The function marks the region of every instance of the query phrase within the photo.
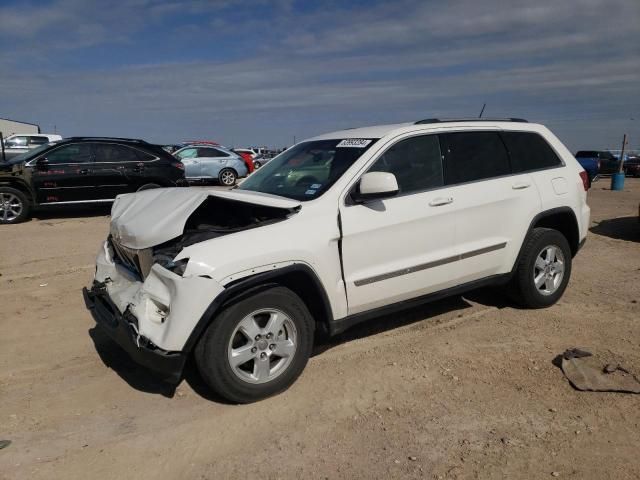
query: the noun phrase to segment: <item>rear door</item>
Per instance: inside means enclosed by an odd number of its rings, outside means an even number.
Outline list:
[[[49,151],[33,164],[32,181],[36,190],[38,203],[76,202],[96,199],[90,174],[92,166],[93,152],[90,144],[86,143],[66,144]]]
[[[135,153],[131,148],[117,144],[109,143],[94,143],[95,156],[95,160],[92,177],[96,190],[96,195],[102,199],[113,199],[119,194],[136,191],[138,187],[140,171],[139,160]]]
[[[444,186],[442,164],[437,134],[403,137],[383,153],[368,171],[391,171],[396,177],[400,190],[397,196],[388,199],[371,201],[361,204],[342,205],[339,210],[342,233],[342,256],[348,303],[348,313],[352,314],[426,294],[452,286],[456,280],[451,264],[455,256],[455,216],[451,199],[451,189]]]
[[[217,178],[221,170],[226,166],[227,162],[231,157],[226,153],[218,149],[210,147],[198,147],[198,157],[200,164],[201,171],[200,176],[205,177]]]
[[[530,174],[525,172],[512,174],[508,153],[498,131],[470,131],[439,134],[444,157],[445,184],[449,186],[457,214],[456,231],[456,247],[459,260],[456,264],[458,272],[458,283],[462,284],[511,270],[514,260],[518,253],[525,233],[533,216],[540,211],[540,198],[535,184]]]

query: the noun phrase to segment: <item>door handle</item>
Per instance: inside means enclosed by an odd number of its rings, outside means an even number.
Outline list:
[[[453,199],[452,197],[442,198],[444,197],[440,197],[435,199],[430,202],[429,203],[430,206],[440,206],[449,204],[453,203]]]
[[[87,169],[82,169],[77,172],[82,175],[86,175],[90,173],[91,170]]]
[[[522,182],[511,185],[513,190],[520,190],[525,189],[530,187],[531,185],[530,183]]]

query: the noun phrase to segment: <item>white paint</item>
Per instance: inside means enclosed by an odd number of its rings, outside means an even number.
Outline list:
[[[283,208],[300,208],[299,212],[282,221],[204,241],[184,248],[175,259],[189,259],[184,276],[179,277],[156,264],[143,284],[115,266],[106,248],[99,254],[96,280],[113,279],[107,288],[111,298],[122,311],[129,304],[138,317],[141,333],[163,349],[180,350],[205,309],[229,282],[269,270],[275,270],[294,263],[302,263],[310,267],[326,291],[335,319],[492,275],[511,271],[531,220],[541,211],[559,207],[569,207],[576,213],[581,239],[586,237],[590,212],[579,173],[582,169],[571,154],[554,135],[541,125],[509,122],[461,122],[440,124],[377,126],[325,134],[315,139],[379,138],[324,195],[304,202],[249,191],[201,189],[157,189],[118,197],[114,205],[111,231],[128,248],[148,248],[180,235],[188,216],[209,196]],[[557,168],[463,184],[354,205],[346,201],[349,194],[367,170],[385,150],[397,142],[412,136],[432,133],[488,129],[536,132],[545,137],[566,165]],[[356,286],[354,282],[457,256],[460,260]],[[503,244],[501,248],[467,258],[462,254]],[[566,193],[561,195],[556,192],[558,178],[566,183]],[[342,243],[343,278],[338,246],[341,239]]]

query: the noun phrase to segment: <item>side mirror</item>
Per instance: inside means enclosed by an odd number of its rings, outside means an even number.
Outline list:
[[[351,196],[356,202],[360,202],[368,200],[386,198],[394,196],[398,193],[399,189],[395,175],[388,172],[368,172],[362,176],[356,190]]]

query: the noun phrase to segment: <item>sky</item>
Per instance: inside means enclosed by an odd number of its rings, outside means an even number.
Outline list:
[[[619,148],[623,133],[629,134],[631,147],[640,147],[640,0],[469,0],[438,2],[425,0],[369,1],[218,0],[140,0],[122,1],[94,0],[0,1],[0,116],[39,124],[45,134],[55,131],[65,136],[86,135],[133,137],[162,144],[193,139],[217,140],[229,146],[267,145],[277,147],[330,131],[361,126],[420,120],[424,118],[476,117],[486,102],[485,117],[521,117],[548,125],[570,149]]]

